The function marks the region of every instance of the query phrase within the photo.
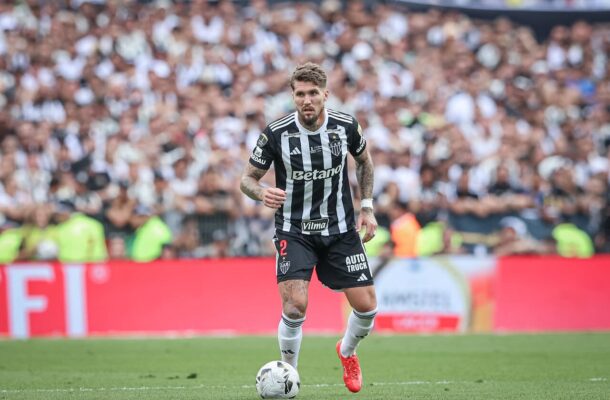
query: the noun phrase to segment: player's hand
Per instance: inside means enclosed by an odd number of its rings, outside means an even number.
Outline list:
[[[365,229],[364,234],[362,237],[362,241],[365,243],[372,239],[375,235],[378,225],[372,209],[367,209],[365,208],[360,211],[356,225],[357,232],[361,232],[363,228]]]
[[[273,187],[263,189],[263,196],[262,200],[264,205],[271,208],[276,209],[280,208],[284,203],[286,199],[286,194],[284,190]]]

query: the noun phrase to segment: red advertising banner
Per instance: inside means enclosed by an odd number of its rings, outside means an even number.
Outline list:
[[[560,330],[610,330],[610,256],[597,256],[590,259],[569,259],[558,257],[510,257],[498,259],[498,268],[496,280],[496,306],[494,328],[499,331],[537,331]]]
[[[87,265],[34,262],[0,266],[0,336],[20,338],[35,336],[152,335],[275,333],[281,310],[275,279],[274,260],[269,258],[245,259],[158,261],[150,263],[114,262]],[[422,259],[395,259],[378,265],[374,272],[379,310],[376,321],[376,330],[386,332],[544,331],[562,330],[610,330],[610,257],[604,256],[583,260],[554,257],[509,257],[499,259],[461,256]],[[304,329],[308,332],[338,333],[342,331],[346,315],[343,295],[324,288],[315,277],[311,281],[308,314]]]
[[[54,263],[31,263],[0,266],[0,335],[13,337],[48,336],[74,336],[122,334],[275,333],[281,313],[281,304],[275,281],[274,259],[245,259],[158,261],[150,263],[116,262],[87,265],[65,265]],[[325,288],[314,277],[310,286],[310,297],[305,331],[337,333],[343,329],[342,295]]]
[[[377,329],[387,331],[387,330],[401,332],[431,332],[454,331],[458,331],[460,327],[460,317],[455,315],[429,314],[406,314],[392,314],[386,313],[378,316],[375,320],[375,325]]]

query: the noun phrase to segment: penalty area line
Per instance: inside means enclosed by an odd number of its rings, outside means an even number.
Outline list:
[[[146,386],[124,387],[116,387],[104,388],[106,387],[92,388],[81,387],[79,388],[43,388],[21,389],[0,389],[0,394],[40,393],[70,393],[93,392],[133,392],[140,391],[144,392],[149,391],[178,390],[207,389],[223,389],[240,388],[247,389],[254,388],[255,385],[211,385],[202,384],[190,386]],[[450,381],[405,381],[403,382],[374,382],[367,384],[371,386],[393,386],[416,385],[441,385],[455,383]],[[321,383],[317,384],[306,384],[300,385],[303,387],[322,388],[327,387],[343,387],[344,383]]]

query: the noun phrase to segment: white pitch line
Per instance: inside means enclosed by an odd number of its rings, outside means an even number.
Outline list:
[[[137,387],[85,388],[50,388],[28,389],[0,389],[0,393],[5,394],[32,393],[66,393],[89,392],[146,391],[178,390],[197,389],[228,389],[237,387],[246,389],[250,388],[254,388],[254,385],[237,385],[233,386],[219,385],[208,385],[202,384],[191,386],[141,386]],[[439,381],[435,382],[427,381],[407,381],[403,382],[374,382],[369,384],[373,386],[393,386],[416,385],[430,385],[451,384],[451,381]],[[344,383],[322,383],[318,384],[303,384],[302,387],[312,387],[316,388],[329,387],[343,387]]]
[[[237,388],[246,389],[253,389],[255,385],[211,385],[201,384],[190,386],[145,386],[133,387],[87,388],[83,387],[79,388],[55,388],[21,389],[0,389],[0,394],[40,393],[68,393],[91,392],[114,392],[147,391],[180,390],[205,389],[233,389]],[[441,380],[443,381],[414,381],[392,382],[375,382],[367,384],[373,386],[394,386],[417,385],[444,385],[460,383],[473,383],[469,381],[460,382]],[[318,384],[303,384],[302,387],[322,388],[327,387],[344,387],[343,383],[320,383]],[[589,382],[604,382],[609,379],[602,376],[588,379]]]

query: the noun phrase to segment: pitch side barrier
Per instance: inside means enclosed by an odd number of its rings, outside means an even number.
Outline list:
[[[145,335],[275,334],[281,309],[275,279],[274,258],[244,258],[213,260],[167,260],[144,263],[117,261],[93,264],[65,264],[54,262],[27,262],[0,266],[0,337],[21,338],[49,336],[72,337]],[[490,332],[585,330],[610,330],[610,256],[598,256],[585,260],[554,257],[501,257],[448,256],[415,259],[370,259],[376,282],[379,311],[376,322],[376,330],[383,333]],[[323,287],[314,276],[311,283],[311,293],[305,330],[310,333],[338,334],[342,331],[349,310],[342,295]]]

